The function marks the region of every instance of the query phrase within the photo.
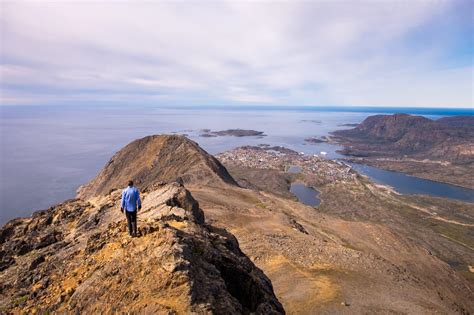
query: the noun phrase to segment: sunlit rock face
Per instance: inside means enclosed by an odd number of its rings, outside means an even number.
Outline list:
[[[77,196],[82,199],[86,199],[92,196],[108,194],[112,190],[124,187],[130,179],[134,180],[137,187],[143,190],[150,188],[154,184],[162,182],[171,182],[177,179],[182,182],[187,183],[214,184],[228,184],[237,185],[233,179],[219,161],[199,147],[196,143],[183,136],[173,135],[152,135],[133,141],[116,153],[98,175],[89,183],[80,187]]]

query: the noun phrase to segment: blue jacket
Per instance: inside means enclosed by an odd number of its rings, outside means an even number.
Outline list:
[[[122,193],[121,208],[122,208],[129,212],[133,212],[137,210],[137,207],[141,207],[140,193],[136,187],[130,187],[130,186],[125,189],[124,189]]]

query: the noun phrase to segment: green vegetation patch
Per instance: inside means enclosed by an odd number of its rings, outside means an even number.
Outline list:
[[[23,304],[28,300],[29,296],[27,295],[22,295],[24,296],[20,296],[14,299],[12,303],[14,306],[18,306]]]
[[[257,207],[263,209],[267,209],[268,208],[266,204],[259,202],[261,203],[257,203],[256,206]]]

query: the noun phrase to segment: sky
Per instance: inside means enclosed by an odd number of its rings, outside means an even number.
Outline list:
[[[200,106],[204,105],[341,106],[438,107],[465,108],[474,107],[473,59],[474,53],[474,1],[392,1],[388,0],[304,1],[162,1],[9,1],[1,0],[0,7],[0,105],[75,104],[143,104]]]

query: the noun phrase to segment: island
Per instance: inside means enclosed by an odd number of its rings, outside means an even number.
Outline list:
[[[200,137],[213,137],[224,136],[245,137],[249,137],[253,136],[262,137],[267,136],[261,131],[252,130],[240,129],[230,129],[219,131],[212,131],[208,129],[205,130],[209,130],[208,131],[201,134]]]
[[[305,142],[314,144],[319,143],[325,143],[330,141],[330,138],[326,136],[319,137],[313,136],[314,137],[309,137],[304,139]]]
[[[217,135],[209,133],[204,133],[199,135],[201,136],[199,137],[205,137],[209,138],[213,137],[217,137]]]
[[[319,120],[302,120],[299,122],[310,123],[320,124],[323,123]]]

